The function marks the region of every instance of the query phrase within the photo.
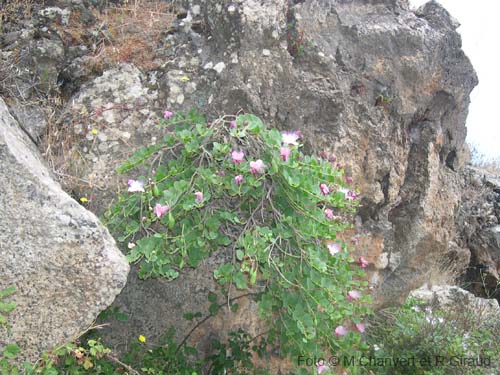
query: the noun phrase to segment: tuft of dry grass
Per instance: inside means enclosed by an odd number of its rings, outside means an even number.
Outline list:
[[[96,23],[93,31],[89,34],[87,26],[83,24],[77,12],[73,12],[68,26],[59,26],[59,31],[67,44],[86,44],[92,52],[91,57],[87,62],[91,71],[98,72],[122,62],[129,62],[145,70],[156,69],[160,64],[156,52],[159,48],[163,35],[162,30],[167,30],[175,17],[167,3],[159,0],[126,0],[123,5],[115,6],[99,11],[94,8],[93,13]]]
[[[459,264],[452,259],[450,259],[446,256],[444,256],[438,261],[436,266],[431,268],[427,276],[427,282],[430,286],[435,285],[457,285],[457,281],[462,274],[463,274],[465,270],[465,266],[463,264]]]
[[[6,24],[13,23],[17,23],[19,19],[27,19],[31,17],[34,0],[0,0],[0,37],[5,31],[4,29]]]

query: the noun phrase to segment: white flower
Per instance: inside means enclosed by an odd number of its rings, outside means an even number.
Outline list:
[[[298,145],[298,140],[300,137],[300,133],[294,132],[285,132],[283,133],[282,134],[282,143],[286,145]]]
[[[129,181],[128,179],[128,192],[144,192],[144,184],[143,182],[138,180],[134,180],[130,179]]]

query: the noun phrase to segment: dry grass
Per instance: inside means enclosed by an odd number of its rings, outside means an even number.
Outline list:
[[[35,0],[0,0],[0,36],[4,32],[4,28],[6,24],[11,23],[17,23],[19,19],[27,19],[31,17],[32,9]]]
[[[91,57],[87,62],[93,72],[101,72],[105,69],[122,62],[129,62],[145,70],[156,69],[160,63],[156,52],[161,44],[162,30],[167,30],[175,17],[171,12],[167,3],[159,0],[133,0],[127,1],[122,5],[105,9],[101,12],[94,9],[93,13],[96,21],[93,32],[89,34],[87,26],[81,22],[79,14],[74,12],[71,16],[68,26],[61,26],[59,30],[67,44],[86,44],[92,52]]]
[[[436,285],[457,285],[457,281],[464,272],[464,268],[465,268],[463,264],[459,264],[455,261],[445,256],[438,261],[436,266],[431,268],[427,277],[427,282],[429,286]]]

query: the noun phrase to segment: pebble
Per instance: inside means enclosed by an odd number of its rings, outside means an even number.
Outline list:
[[[196,4],[195,6],[194,4],[191,10],[191,14],[192,12],[193,16],[195,16],[199,15],[201,13],[201,9],[200,5]]]
[[[233,52],[231,55],[231,62],[234,64],[238,64],[239,60],[238,61],[238,56],[236,52]]]
[[[220,62],[216,64],[213,68],[213,70],[215,70],[219,75],[223,71],[225,67],[225,63],[224,62]]]

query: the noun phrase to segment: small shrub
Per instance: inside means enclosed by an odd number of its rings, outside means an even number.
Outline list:
[[[118,202],[105,214],[105,221],[120,241],[129,248],[128,258],[130,262],[140,262],[139,277],[161,277],[171,280],[177,278],[184,269],[196,267],[214,252],[219,251],[226,255],[228,261],[213,271],[213,276],[227,293],[233,288],[244,290],[259,301],[260,316],[268,323],[269,331],[264,338],[268,346],[278,348],[282,355],[296,356],[300,355],[323,356],[327,353],[351,352],[360,346],[360,336],[356,329],[369,311],[366,305],[370,298],[361,292],[368,284],[362,280],[364,273],[350,255],[345,244],[337,235],[350,226],[349,218],[357,206],[356,193],[345,186],[343,172],[326,159],[302,154],[301,149],[301,136],[299,132],[280,133],[277,129],[269,129],[254,115],[227,116],[210,123],[195,113],[175,115],[167,110],[161,124],[170,130],[159,143],[139,149],[120,169],[121,173],[130,172],[138,167],[151,172],[149,176],[139,176],[128,181],[128,191],[119,195]],[[213,304],[211,314],[218,313],[217,304]]]
[[[500,333],[500,324],[497,318],[479,314],[471,308],[461,306],[443,309],[434,304],[426,304],[410,297],[405,304],[400,307],[387,309],[373,316],[368,327],[366,338],[371,350],[364,354],[365,358],[415,359],[410,365],[398,366],[366,366],[367,370],[372,370],[378,375],[410,375],[414,374],[437,375],[464,375],[468,374],[481,375],[497,374],[499,369],[500,347],[497,338]]]

